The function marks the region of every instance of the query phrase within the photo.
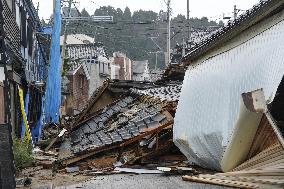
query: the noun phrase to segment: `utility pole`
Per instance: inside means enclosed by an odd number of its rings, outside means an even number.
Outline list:
[[[167,5],[167,16],[168,26],[167,31],[168,29],[167,36],[167,56],[166,67],[169,63],[170,65],[171,59],[170,54],[171,44],[170,39],[171,41],[171,34],[170,36],[171,32],[170,29],[171,24],[170,21],[171,23],[170,17],[171,11],[170,4],[171,0],[168,0]]]
[[[188,31],[188,40],[190,43],[191,37],[191,29],[189,21],[190,17],[189,19],[190,12],[189,7],[189,0],[187,0],[187,17]]]
[[[234,5],[233,16],[234,20],[236,20],[239,12],[241,11],[245,11],[246,10],[237,9],[237,7],[238,6]],[[233,18],[229,16],[225,16],[223,12],[223,19],[230,19]]]
[[[159,37],[149,37],[156,46],[158,47],[159,51],[154,52],[156,57],[155,70],[157,69],[158,57],[158,53],[164,53],[162,49],[154,40],[155,39]]]
[[[233,11],[234,16],[234,20],[236,20],[237,16],[239,10],[237,8],[235,4],[234,6],[234,13]]]
[[[38,15],[39,12],[39,5],[40,3],[38,1],[36,11]]]
[[[62,48],[62,53],[61,51],[62,57],[62,66],[63,64],[64,66],[65,55],[65,51],[67,43],[67,28],[69,24],[69,22],[67,19],[63,27],[64,35],[63,43]],[[71,15],[71,11],[72,1],[74,0],[69,0],[68,3],[68,17],[69,19]],[[63,70],[63,66],[62,67]]]

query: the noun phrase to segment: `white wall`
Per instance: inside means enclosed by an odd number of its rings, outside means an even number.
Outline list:
[[[211,52],[204,55],[194,62],[188,69],[185,76],[182,91],[175,118],[174,129],[174,142],[189,159],[191,161],[201,166],[219,170],[226,171],[227,165],[222,164],[224,153],[230,143],[238,121],[244,116],[240,108],[242,103],[241,94],[263,88],[266,100],[272,101],[284,72],[284,39],[284,14],[282,13],[249,29],[227,43]],[[236,162],[242,160],[236,158]]]

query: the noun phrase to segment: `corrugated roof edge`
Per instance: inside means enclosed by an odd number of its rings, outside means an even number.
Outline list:
[[[98,47],[106,47],[102,44],[104,43],[98,42],[94,42],[96,43],[92,43],[80,44],[67,44],[66,47],[73,47],[76,46],[74,47],[80,46],[78,47],[84,46],[88,46],[86,47],[90,46],[93,47],[91,46]]]
[[[197,58],[218,45],[227,41],[231,39],[240,33],[263,19],[268,16],[276,10],[283,9],[284,5],[284,0],[262,0],[259,4],[255,5],[250,9],[245,12],[245,13],[241,15],[235,20],[230,21],[223,27],[214,32],[208,37],[201,41],[201,42],[191,49],[189,53],[182,58],[182,62],[186,64],[191,64],[188,62]]]

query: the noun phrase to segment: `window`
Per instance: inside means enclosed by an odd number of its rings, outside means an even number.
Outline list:
[[[32,56],[33,48],[33,24],[31,19],[28,20],[27,33],[27,37],[28,49],[28,53],[31,57]]]
[[[80,75],[80,89],[83,89],[84,83],[84,75]]]
[[[26,49],[27,45],[27,34],[26,27],[27,29],[26,24],[26,16],[27,16],[23,6],[20,7],[21,23],[21,43]]]

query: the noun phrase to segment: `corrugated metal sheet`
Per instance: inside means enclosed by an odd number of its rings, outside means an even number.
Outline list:
[[[284,22],[282,21],[272,27],[236,47],[229,50],[224,53],[214,56],[195,66],[188,69],[185,76],[181,95],[175,119],[174,130],[174,139],[175,143],[186,156],[192,161],[201,166],[221,170],[221,162],[224,152],[230,141],[238,120],[240,119],[240,108],[242,103],[241,94],[247,92],[257,89],[263,88],[266,100],[272,101],[283,76],[284,70],[284,51],[283,47],[284,43]]]

